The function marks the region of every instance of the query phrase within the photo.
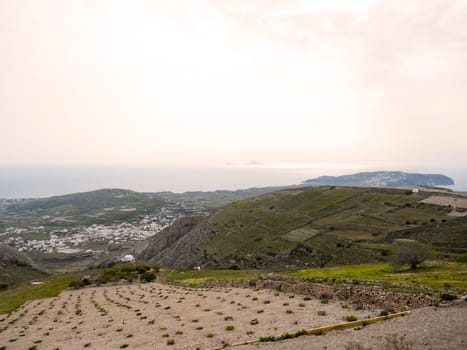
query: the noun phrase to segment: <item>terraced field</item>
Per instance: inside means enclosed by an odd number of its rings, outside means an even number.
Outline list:
[[[452,207],[422,202],[435,194],[427,188],[415,193],[408,189],[344,187],[326,186],[283,190],[239,201],[218,209],[209,218],[187,218],[132,248],[130,253],[143,260],[148,259],[154,263],[177,268],[192,268],[196,266],[207,268],[236,269],[283,269],[334,266],[350,264],[385,262],[398,246],[401,238],[419,241],[440,258],[454,259],[467,251],[467,217],[455,217],[451,215]],[[460,200],[462,196],[454,193],[446,193],[451,198]]]
[[[149,283],[143,284],[97,287],[63,291],[58,297],[30,301],[10,314],[0,316],[0,347],[7,349],[118,349],[122,348],[143,349],[209,349],[247,340],[290,332],[343,322],[350,316],[361,319],[379,315],[381,310],[362,310],[336,301],[319,299],[265,290],[230,288],[192,288]]]

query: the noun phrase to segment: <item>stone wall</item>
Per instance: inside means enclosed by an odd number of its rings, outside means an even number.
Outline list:
[[[275,290],[286,293],[291,293],[312,296],[316,298],[325,298],[343,301],[349,304],[362,307],[366,309],[385,309],[389,312],[398,312],[428,306],[435,305],[440,301],[436,297],[422,293],[418,294],[392,292],[384,289],[380,286],[337,285],[328,285],[310,282],[293,282],[284,280],[262,279],[257,280],[243,281],[208,281],[203,285],[207,287],[231,287],[254,288],[268,289]]]

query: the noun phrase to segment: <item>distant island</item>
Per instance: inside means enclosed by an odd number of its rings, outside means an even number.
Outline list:
[[[430,174],[408,173],[397,171],[377,171],[373,172],[362,172],[354,174],[339,176],[323,176],[316,178],[303,181],[303,184],[310,185],[316,185],[320,186],[327,185],[354,186],[385,187],[388,186],[408,186],[412,185],[427,186],[439,186],[454,185],[454,181],[448,176],[440,174]]]

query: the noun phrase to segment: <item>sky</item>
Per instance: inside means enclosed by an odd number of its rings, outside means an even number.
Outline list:
[[[0,165],[94,165],[315,167],[323,164],[328,167],[467,167],[467,0],[325,0],[198,0],[126,0],[0,0]]]

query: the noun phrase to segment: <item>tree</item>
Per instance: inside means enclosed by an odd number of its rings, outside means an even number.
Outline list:
[[[398,249],[395,253],[393,257],[393,266],[400,267],[404,265],[409,265],[411,270],[415,269],[418,265],[426,260],[431,259],[432,255],[431,251],[425,246],[417,242],[409,242],[411,243],[406,243]]]

